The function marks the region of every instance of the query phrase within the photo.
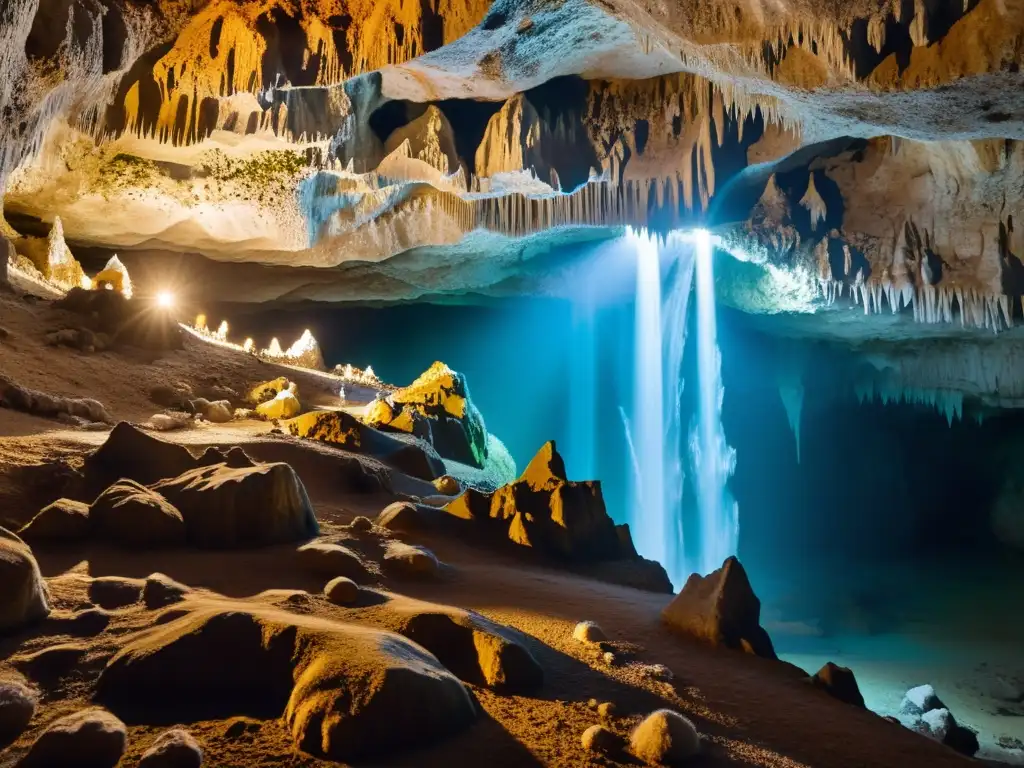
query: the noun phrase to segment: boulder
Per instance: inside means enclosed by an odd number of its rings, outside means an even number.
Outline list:
[[[220,400],[212,402],[208,402],[202,412],[203,417],[207,420],[213,423],[226,423],[232,421],[234,417],[234,410],[229,401],[225,400]]]
[[[47,617],[50,611],[47,590],[37,562],[30,548],[18,536],[0,527],[0,635],[12,633],[27,625]]]
[[[59,719],[46,728],[37,739],[20,765],[24,768],[107,768],[114,768],[121,759],[127,745],[127,730],[123,722],[112,714],[101,709],[93,708],[74,713]]]
[[[350,451],[374,457],[408,475],[425,480],[432,480],[444,473],[444,464],[438,455],[427,445],[407,441],[388,435],[362,423],[349,413],[342,411],[312,411],[292,420],[287,424],[290,434],[336,445]]]
[[[286,377],[280,377],[276,379],[259,383],[250,390],[247,396],[247,400],[254,405],[259,405],[273,399],[282,391],[288,390],[289,383]]]
[[[288,385],[290,387],[279,392],[271,399],[256,406],[255,410],[258,415],[267,420],[284,419],[289,419],[299,415],[302,409],[296,394],[294,385]]]
[[[324,589],[324,593],[328,600],[337,605],[345,606],[354,604],[359,599],[359,588],[355,581],[349,578],[342,576],[338,576],[327,583]]]
[[[947,708],[938,708],[925,711],[921,717],[921,725],[918,729],[922,731],[927,735],[960,753],[973,757],[979,749],[977,735],[974,731],[959,724]]]
[[[19,531],[19,535],[25,540],[31,543],[42,542],[67,542],[81,540],[88,535],[90,526],[89,505],[62,497],[44,508],[27,524]]]
[[[125,479],[108,487],[91,505],[89,515],[93,530],[107,539],[125,547],[152,548],[184,545],[186,534],[185,524],[181,513],[160,494],[134,481]]]
[[[573,638],[580,642],[595,643],[607,640],[607,637],[601,628],[596,623],[589,621],[578,622],[573,631]]]
[[[925,684],[909,689],[901,701],[900,708],[900,714],[910,716],[921,716],[927,712],[939,709],[944,709],[945,705],[939,698],[931,685]]]
[[[364,422],[370,426],[405,432],[424,439],[443,457],[480,468],[487,458],[487,432],[481,415],[471,401],[465,376],[453,371],[441,362],[436,362],[408,386],[395,390],[384,399],[378,399],[367,408]]]
[[[450,496],[454,496],[460,493],[462,489],[458,480],[450,475],[446,475],[436,478],[433,482],[434,487],[441,495]]]
[[[37,695],[26,686],[17,681],[0,681],[0,748],[18,737],[27,727],[35,712],[38,701]]]
[[[743,650],[766,658],[777,659],[770,637],[760,625],[760,602],[754,593],[742,565],[735,557],[728,557],[721,568],[704,577],[692,573],[680,593],[662,610],[662,620],[672,629],[717,646]]]
[[[601,753],[608,753],[616,751],[621,748],[621,741],[619,736],[602,725],[592,725],[583,732],[581,739],[582,745],[586,750]]]
[[[149,397],[152,402],[162,407],[167,408],[182,410],[193,397],[192,388],[187,384],[181,382],[174,384],[161,384],[154,387],[149,391]]]
[[[142,595],[144,588],[143,580],[112,576],[93,578],[90,582],[88,592],[91,601],[102,608],[110,610],[119,609],[138,602]]]
[[[700,752],[700,737],[692,722],[687,718],[674,711],[663,709],[649,714],[632,732],[630,738],[630,749],[635,756],[648,765],[676,765],[689,760]]]
[[[361,558],[353,551],[343,545],[325,542],[315,541],[301,546],[297,551],[300,567],[318,576],[325,578],[332,578],[343,576],[361,583],[371,580],[371,574]]]
[[[266,545],[308,540],[318,534],[319,530],[315,515],[304,486],[296,473],[287,463],[271,463],[250,467],[232,468],[223,463],[189,470],[176,477],[154,484],[153,489],[168,499],[181,513],[189,542],[199,547],[224,548]]]
[[[85,463],[85,472],[88,479],[102,488],[119,479],[129,479],[144,485],[149,485],[163,479],[176,477],[197,466],[197,461],[186,448],[154,437],[125,422],[120,422],[112,429],[105,442],[87,457]]]
[[[376,524],[384,529],[397,532],[413,532],[424,528],[424,523],[415,505],[409,502],[394,502],[386,507],[377,517]]]
[[[845,703],[862,708],[867,708],[852,670],[837,665],[832,662],[828,662],[814,675],[806,679],[814,686],[820,688],[833,697]]]
[[[152,573],[146,579],[142,591],[142,599],[148,609],[153,610],[177,603],[184,599],[190,588],[161,573]]]
[[[200,768],[203,761],[203,752],[197,741],[188,731],[181,728],[177,728],[161,733],[142,756],[138,764],[138,768]]]
[[[152,710],[180,720],[217,719],[240,715],[270,719],[282,716],[297,748],[328,760],[345,761],[382,756],[403,749],[426,745],[467,727],[477,716],[472,701],[463,684],[423,648],[395,633],[240,602],[221,600],[190,601],[184,614],[134,636],[110,660],[98,680],[96,696],[114,709],[142,719]]]
[[[440,564],[435,555],[428,549],[424,547],[411,545],[396,541],[391,541],[386,548],[382,564],[387,571],[400,576],[418,578],[437,576],[440,570]]]
[[[611,720],[616,716],[617,708],[614,702],[603,702],[597,705],[597,713],[602,720]]]

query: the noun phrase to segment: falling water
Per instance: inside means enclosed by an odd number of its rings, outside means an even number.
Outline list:
[[[721,380],[721,356],[717,344],[712,247],[709,233],[698,230],[695,234],[696,245],[697,311],[699,402],[695,427],[691,430],[690,447],[696,481],[700,527],[700,542],[697,571],[705,575],[720,566],[726,557],[736,554],[738,541],[738,507],[725,485],[735,470],[735,451],[727,444],[722,427],[721,415],[724,390]]]
[[[592,478],[597,477],[596,456],[596,399],[597,377],[595,319],[593,302],[587,296],[572,304],[572,321],[569,351],[570,389],[572,396],[569,402],[570,416],[569,449],[566,453],[569,477]]]

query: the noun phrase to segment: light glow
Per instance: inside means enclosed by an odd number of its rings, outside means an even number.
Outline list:
[[[156,295],[156,305],[162,309],[169,309],[173,307],[175,303],[175,299],[174,294],[166,290],[161,290]]]

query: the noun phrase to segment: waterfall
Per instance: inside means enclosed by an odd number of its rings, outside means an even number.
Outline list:
[[[721,417],[724,389],[721,379],[721,355],[717,343],[712,246],[709,233],[699,230],[696,234],[697,325],[699,401],[695,424],[691,431],[690,448],[696,482],[700,527],[700,544],[696,571],[706,574],[719,567],[728,556],[736,554],[738,542],[738,507],[727,488],[727,482],[735,470],[735,452],[726,441],[722,427]]]
[[[596,344],[594,307],[589,295],[572,304],[572,320],[569,351],[569,368],[571,397],[569,402],[570,416],[569,450],[565,453],[570,477],[590,479],[597,477],[596,454],[596,425],[597,379]]]

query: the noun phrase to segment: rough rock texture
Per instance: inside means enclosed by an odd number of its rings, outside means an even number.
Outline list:
[[[633,731],[630,736],[630,749],[633,754],[648,765],[677,765],[683,763],[696,755],[700,750],[700,737],[691,721],[675,711],[662,709],[649,714]]]
[[[142,756],[138,764],[138,768],[200,768],[203,761],[202,749],[196,740],[187,730],[176,728],[160,734]]]
[[[421,443],[412,443],[397,439],[364,424],[345,411],[318,411],[305,414],[288,422],[288,430],[292,435],[337,445],[347,450],[372,456],[413,477],[432,481],[444,473],[444,464],[434,450],[428,445]]]
[[[160,494],[131,480],[121,480],[109,487],[99,495],[90,507],[89,518],[92,527],[97,535],[126,547],[140,547],[147,548],[183,545],[186,537],[186,527],[181,513]]]
[[[38,696],[26,686],[16,681],[0,681],[0,744],[7,744],[22,733],[28,725],[35,713],[38,700]]]
[[[393,391],[385,398],[376,400],[367,410],[364,420],[370,426],[387,428],[412,434],[425,440],[443,457],[481,468],[487,457],[487,433],[482,417],[470,399],[465,377],[449,368],[443,362],[436,362],[407,387]]]
[[[64,717],[51,724],[36,740],[21,764],[25,768],[51,768],[55,766],[67,766],[71,768],[114,768],[120,760],[127,744],[127,730],[124,723],[112,714],[101,709],[86,709]]]
[[[672,629],[710,643],[744,651],[768,658],[777,658],[767,632],[760,626],[760,602],[754,593],[742,565],[735,557],[729,557],[721,568],[704,577],[693,573],[680,592],[662,612],[662,620]]]
[[[20,537],[29,543],[44,542],[69,542],[83,539],[88,535],[90,528],[89,505],[82,502],[61,498],[45,507],[27,524],[18,532]]]
[[[68,398],[23,387],[0,373],[0,406],[35,415],[51,418],[59,418],[64,414],[89,421],[106,424],[113,423],[112,418],[101,402],[90,398]]]
[[[0,635],[13,633],[25,626],[46,617],[50,611],[47,589],[32,551],[18,536],[0,527]]]
[[[862,708],[866,708],[864,700],[852,670],[837,665],[832,662],[828,662],[816,673],[807,679],[810,683],[820,688],[838,700]]]
[[[262,717],[283,716],[297,747],[314,755],[346,761],[426,744],[467,727],[475,717],[474,707],[463,684],[420,647],[393,633],[234,602],[211,601],[191,604],[186,614],[133,636],[110,661],[99,679],[98,697],[115,711],[142,718],[154,708],[169,717],[225,717],[240,714]]]
[[[900,708],[901,715],[920,716],[930,711],[938,709],[944,709],[945,705],[939,698],[931,685],[925,684],[909,689],[901,701]]]

